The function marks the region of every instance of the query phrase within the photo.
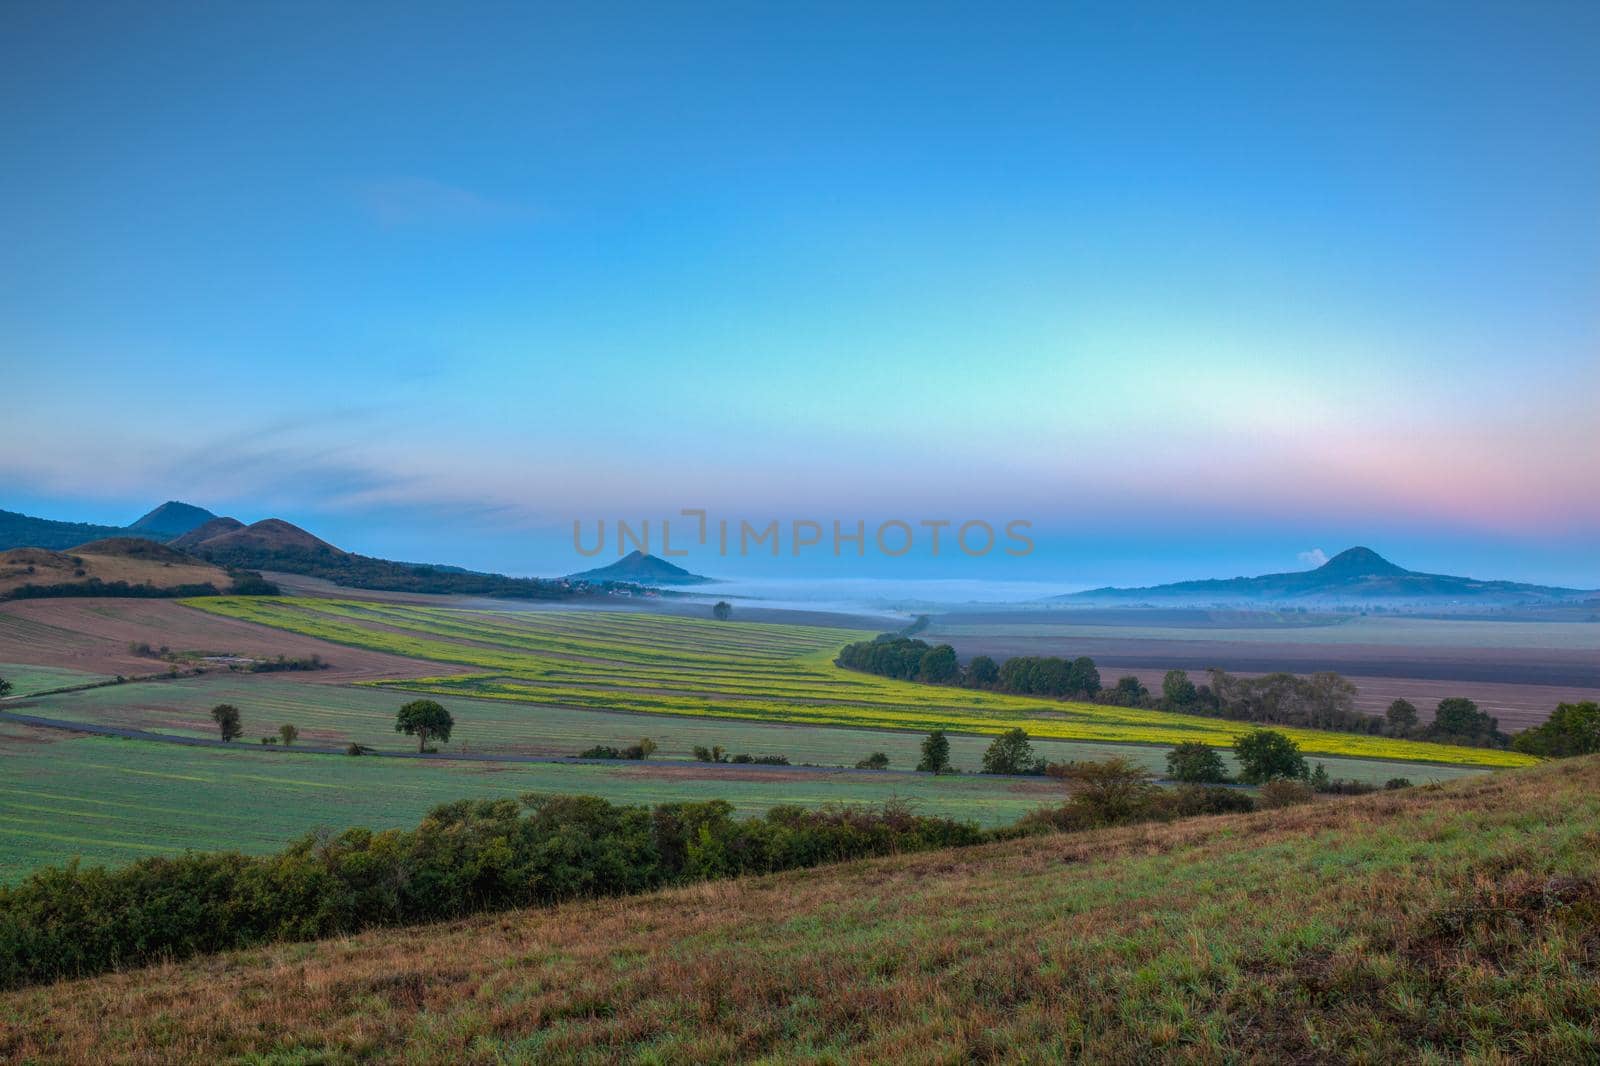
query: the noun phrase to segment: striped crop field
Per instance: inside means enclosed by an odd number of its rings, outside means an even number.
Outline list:
[[[923,731],[937,728],[990,735],[1018,725],[1039,739],[1168,746],[1191,740],[1226,748],[1244,727],[1241,723],[1155,711],[1066,702],[897,681],[840,669],[831,662],[841,645],[873,634],[832,628],[735,622],[630,613],[585,611],[479,611],[367,602],[255,597],[184,600],[196,609],[342,644],[440,663],[438,676],[369,684],[434,694],[569,709],[675,715],[807,725]],[[1525,765],[1537,761],[1518,753],[1323,731],[1284,729],[1310,755],[1493,768]]]
[[[119,865],[150,855],[172,855],[191,849],[271,853],[308,831],[359,826],[378,829],[414,826],[435,805],[466,799],[504,799],[527,793],[600,795],[615,803],[657,803],[719,799],[729,801],[742,816],[783,804],[810,806],[908,801],[923,813],[1000,826],[1061,797],[1055,782],[968,774],[941,776],[905,772],[801,771],[738,772],[740,768],[655,760],[622,764],[506,763],[431,761],[305,755],[243,743],[224,748],[201,748],[104,737],[77,737],[0,720],[0,883],[16,880],[42,865],[61,865],[78,856],[86,863]]]

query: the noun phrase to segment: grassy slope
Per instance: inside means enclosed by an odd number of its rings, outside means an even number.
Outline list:
[[[1170,745],[1191,740],[1228,748],[1243,724],[1154,711],[1072,703],[895,681],[836,668],[830,661],[850,631],[615,614],[473,612],[337,601],[219,598],[185,601],[198,609],[369,649],[479,668],[477,675],[384,683],[443,696],[470,696],[534,704],[826,725],[994,733],[1019,724],[1039,738]],[[1516,753],[1311,730],[1286,729],[1308,754],[1489,766],[1527,765],[1534,760]]]
[[[66,554],[25,549],[0,554],[0,594],[8,593],[24,585],[79,584],[96,578],[107,583],[151,584],[163,588],[191,584],[212,584],[221,591],[232,586],[232,579],[221,568],[196,560],[190,563],[171,563],[122,555],[75,553]],[[79,569],[86,571],[80,578],[75,572]],[[34,572],[26,571],[31,563]]]
[[[1600,759],[1586,760],[1272,813],[1025,840],[975,849],[903,857],[306,945],[284,946],[0,996],[0,1055],[77,1060],[213,1061],[252,1053],[288,1063],[386,1057],[463,1062],[926,1061],[1192,1058],[1199,1061],[1593,1061],[1600,1056]]]

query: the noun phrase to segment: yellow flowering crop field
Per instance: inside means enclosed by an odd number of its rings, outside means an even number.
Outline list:
[[[832,661],[842,645],[874,634],[835,628],[726,621],[642,613],[575,609],[490,611],[306,598],[218,597],[183,601],[196,609],[344,644],[440,663],[438,676],[370,684],[413,691],[559,707],[816,725],[924,731],[935,728],[989,735],[1020,725],[1033,737],[1076,741],[1173,745],[1191,740],[1226,748],[1247,725],[1227,720],[897,681],[838,668]],[[1519,753],[1345,733],[1285,728],[1307,754],[1492,768],[1524,765],[1537,761]]]

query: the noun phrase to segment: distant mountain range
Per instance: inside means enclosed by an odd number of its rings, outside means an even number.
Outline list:
[[[138,549],[144,543],[167,545],[159,551],[172,553],[158,564],[172,566],[175,557],[203,567],[209,574],[229,571],[266,571],[311,576],[351,588],[422,593],[448,593],[522,599],[559,599],[614,590],[637,591],[637,585],[656,583],[620,572],[614,576],[556,579],[518,578],[448,566],[399,562],[347,552],[286,521],[273,517],[249,524],[179,501],[168,501],[124,527],[54,521],[0,510],[0,552],[15,549],[71,550],[92,556],[93,542],[116,542],[118,559],[158,562],[152,554]],[[86,581],[95,576],[85,568],[52,560],[52,570],[66,569],[67,578],[57,584]],[[41,572],[42,557],[24,562],[15,561],[19,582]],[[703,580],[662,561],[653,561],[693,582]]]
[[[676,586],[708,583],[714,579],[692,573],[685,569],[653,555],[635,550],[618,561],[603,567],[568,575],[569,580],[593,582],[624,582],[655,586]]]
[[[1313,570],[1221,579],[1196,580],[1139,588],[1100,588],[1054,597],[1052,601],[1079,605],[1226,606],[1255,605],[1283,605],[1440,606],[1454,604],[1501,606],[1578,601],[1598,594],[1593,591],[1417,572],[1401,568],[1367,547],[1354,547],[1342,552]]]
[[[126,527],[59,521],[34,517],[15,512],[0,510],[0,550],[22,547],[62,550],[98,540],[120,537],[136,537],[149,540],[164,541],[190,530],[215,517],[208,511],[175,501],[168,501]]]

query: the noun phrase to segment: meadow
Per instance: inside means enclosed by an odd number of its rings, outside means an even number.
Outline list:
[[[308,831],[358,826],[379,829],[414,825],[433,806],[462,799],[513,798],[523,793],[600,795],[616,803],[660,803],[681,800],[725,799],[746,815],[784,804],[877,803],[892,799],[909,800],[919,812],[992,825],[1006,824],[1062,794],[1055,782],[966,775],[763,770],[759,772],[689,763],[568,764],[564,763],[477,763],[301,755],[241,744],[228,748],[199,748],[104,737],[82,737],[0,721],[0,881],[14,881],[41,865],[62,865],[76,856],[91,864],[119,865],[149,855],[180,853],[188,849],[270,853]]]
[[[1044,837],[738,880],[304,944],[281,945],[0,995],[0,1055],[24,1060],[354,1062],[388,1058],[469,1063],[1130,1061],[1265,1062],[1589,1062],[1600,1058],[1600,987],[1593,979],[1600,894],[1600,760],[1588,758],[1464,781],[1273,811]]]
[[[1170,746],[1190,740],[1227,748],[1242,727],[1238,723],[1145,710],[1063,702],[895,681],[838,668],[831,662],[840,645],[872,634],[828,628],[714,621],[670,616],[596,612],[488,612],[366,602],[252,597],[184,601],[199,610],[287,630],[335,643],[441,663],[438,676],[374,682],[383,687],[536,706],[924,732],[935,728],[990,735],[1018,725],[1039,739]],[[1492,768],[1528,765],[1534,760],[1515,753],[1370,736],[1286,729],[1307,754]]]

